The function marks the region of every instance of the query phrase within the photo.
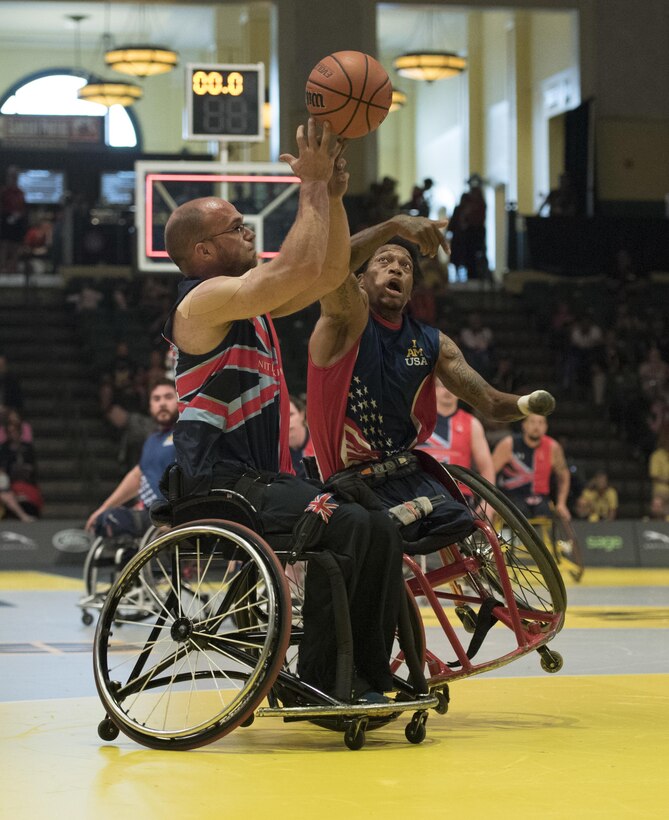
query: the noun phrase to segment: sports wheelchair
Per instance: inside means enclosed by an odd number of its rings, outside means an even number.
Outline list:
[[[250,725],[256,717],[281,717],[287,722],[306,720],[342,733],[349,749],[361,749],[367,731],[389,723],[407,710],[413,713],[404,733],[412,744],[424,740],[429,709],[442,714],[448,710],[448,682],[494,668],[536,649],[547,672],[559,670],[562,658],[545,646],[562,627],[566,603],[564,586],[552,560],[530,527],[487,482],[460,468],[445,470],[426,454],[420,462],[462,500],[459,486],[470,486],[482,509],[495,509],[496,527],[482,511],[473,534],[459,543],[445,545],[435,553],[438,567],[423,572],[412,557],[405,556],[407,575],[392,662],[396,697],[388,703],[350,704],[352,666],[351,637],[345,586],[333,582],[334,616],[338,647],[336,692],[331,696],[299,680],[295,670],[301,632],[302,581],[310,561],[325,561],[327,553],[303,552],[298,563],[290,564],[290,537],[274,551],[261,537],[256,512],[245,498],[228,489],[203,498],[178,500],[153,516],[156,523],[170,523],[174,528],[155,538],[128,563],[107,596],[97,626],[94,649],[95,682],[107,714],[97,729],[102,740],[115,740],[120,730],[136,741],[152,748],[185,750],[213,742],[238,727]],[[514,648],[484,663],[471,662],[496,619],[510,630]],[[419,600],[426,599],[444,632],[454,659],[441,660],[427,637]],[[125,596],[139,584],[153,601],[152,613],[141,622],[128,620],[120,613]],[[464,629],[474,633],[466,650],[451,623],[445,604],[454,610]],[[122,642],[115,639],[115,627],[125,623]],[[215,502],[218,518],[209,517]]]
[[[123,568],[134,555],[152,541],[159,529],[151,524],[140,538],[127,534],[112,536],[97,536],[89,548],[84,564],[83,575],[85,593],[76,604],[81,610],[81,618],[84,625],[92,625],[94,618],[89,610],[101,610],[111,587]],[[127,590],[124,601],[117,614],[125,620],[136,620],[148,617],[152,609],[153,599],[148,596],[146,588],[152,584],[152,579],[144,573],[142,577],[143,583],[136,584],[134,588]]]

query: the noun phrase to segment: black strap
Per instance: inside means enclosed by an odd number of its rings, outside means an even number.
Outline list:
[[[472,659],[476,654],[480,648],[486,635],[498,620],[492,613],[495,607],[504,605],[493,597],[489,597],[484,600],[476,618],[476,625],[468,648],[466,654],[468,659]],[[457,667],[462,665],[459,661],[447,663],[448,667]]]

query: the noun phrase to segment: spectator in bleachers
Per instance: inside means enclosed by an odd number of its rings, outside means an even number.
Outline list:
[[[460,333],[460,346],[467,363],[487,380],[491,377],[494,365],[493,356],[493,334],[491,329],[483,324],[481,314],[475,311],[469,314],[467,323]]]
[[[651,512],[655,516],[664,517],[669,515],[669,422],[665,422],[659,435],[656,448],[650,456],[648,468],[648,475],[652,483],[651,498]]]
[[[579,518],[586,519],[591,522],[613,520],[617,517],[618,503],[618,493],[609,483],[608,475],[605,471],[601,470],[595,473],[577,500],[576,505],[576,513]]]
[[[661,397],[669,384],[669,364],[663,360],[660,351],[656,345],[650,347],[645,358],[638,367],[638,373],[641,389],[645,397],[649,400]]]
[[[459,202],[452,214],[448,229],[451,235],[451,261],[458,273],[458,278],[472,280],[486,278],[488,271],[486,244],[486,205],[482,190],[483,179],[477,174],[472,174],[468,180],[469,190],[463,193]]]
[[[11,408],[20,411],[23,409],[23,395],[19,379],[11,372],[7,356],[2,352],[0,352],[0,422],[2,422],[7,412]]]
[[[136,379],[138,367],[130,353],[128,343],[122,340],[116,344],[115,355],[103,377],[100,392],[100,402],[102,411],[106,413],[112,405],[118,405],[130,412],[139,410],[143,405],[142,401],[143,397],[141,389],[138,390]]]
[[[4,416],[0,421],[0,445],[5,443],[8,438],[8,425],[11,423],[15,424],[18,423],[20,427],[20,441],[31,444],[33,441],[33,434],[32,427],[27,421],[23,420],[21,416],[17,410],[11,408],[6,411]]]
[[[540,206],[538,212],[538,216],[563,217],[571,217],[576,216],[578,210],[577,205],[577,197],[571,176],[567,171],[559,175],[558,187],[550,191]]]
[[[15,411],[6,421],[7,439],[0,447],[0,499],[9,510],[22,520],[31,520],[39,515],[43,504],[42,497],[38,484],[35,452],[33,444],[22,440],[22,419]],[[23,515],[18,512],[19,508]]]
[[[515,393],[519,392],[520,388],[524,383],[524,374],[516,368],[510,355],[506,353],[501,353],[496,363],[496,368],[490,379],[490,383],[497,389],[502,392]]]
[[[593,316],[590,312],[586,312],[578,318],[570,332],[568,350],[568,386],[576,390],[577,395],[584,396],[592,392],[592,384],[593,366],[603,345],[603,335],[601,327],[595,322]]]

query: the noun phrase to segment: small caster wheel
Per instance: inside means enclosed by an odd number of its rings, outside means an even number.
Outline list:
[[[556,673],[563,667],[563,659],[560,653],[542,647],[538,650],[541,656],[540,665],[543,670],[548,673]]]
[[[83,611],[82,614],[81,618],[84,625],[88,626],[92,624],[94,619],[92,615],[87,611]]]
[[[359,750],[364,746],[366,738],[365,735],[365,721],[354,721],[349,724],[345,731],[344,737],[345,745],[351,750]]]
[[[476,628],[477,620],[477,616],[470,606],[466,605],[460,605],[455,607],[455,610],[466,632],[470,634],[473,634]]]
[[[434,693],[438,701],[435,711],[442,716],[448,712],[449,704],[449,699],[448,692],[438,691]]]
[[[98,724],[98,734],[101,739],[107,741],[113,741],[119,736],[119,730],[113,722],[107,717]]]
[[[419,744],[423,742],[426,736],[426,730],[425,723],[427,719],[427,713],[416,713],[405,729],[405,736],[408,741],[414,744]]]
[[[254,712],[251,712],[240,725],[241,727],[245,728],[249,727],[253,724],[255,719],[255,715]]]

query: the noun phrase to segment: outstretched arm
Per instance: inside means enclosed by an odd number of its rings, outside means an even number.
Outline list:
[[[531,413],[547,415],[553,411],[555,404],[553,397],[545,391],[539,390],[525,396],[500,392],[493,387],[477,372],[468,365],[460,349],[448,336],[440,332],[440,348],[436,374],[446,387],[457,396],[479,411],[482,415],[496,421],[515,421]]]
[[[111,508],[120,506],[136,497],[139,493],[141,478],[141,470],[138,464],[125,475],[116,488],[108,497],[89,517],[84,528],[90,531],[92,530],[96,520],[102,513]]]
[[[448,245],[445,238],[444,232],[448,224],[448,220],[433,220],[423,217],[414,217],[404,214],[399,214],[386,221],[357,233],[351,238],[351,249],[350,270],[355,271],[363,265],[379,247],[383,245],[394,236],[400,236],[407,240],[415,243],[418,247],[421,255],[435,257],[440,246],[448,252]]]

